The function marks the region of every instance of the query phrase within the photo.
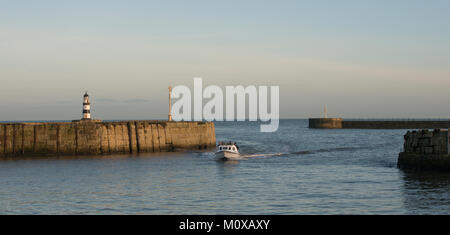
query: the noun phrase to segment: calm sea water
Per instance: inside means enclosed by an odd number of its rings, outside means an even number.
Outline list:
[[[450,214],[450,173],[429,173],[405,172],[396,168],[398,154],[402,147],[404,130],[316,130],[307,128],[307,120],[281,120],[279,132],[273,133],[259,133],[259,123],[249,122],[215,123],[217,140],[230,140],[238,142],[244,155],[241,161],[216,162],[212,152],[190,152],[90,157],[69,157],[11,160],[0,160],[0,214]]]

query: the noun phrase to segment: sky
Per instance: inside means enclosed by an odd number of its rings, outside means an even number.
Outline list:
[[[202,77],[204,85],[280,86],[280,118],[305,118],[322,116],[323,106],[327,104],[328,116],[351,118],[450,118],[450,0],[345,0],[289,1],[240,0],[214,1],[200,0],[128,1],[0,0],[0,120],[71,120],[81,118],[82,96],[86,90],[91,96],[93,117],[106,120],[127,119],[167,119],[168,103],[167,85],[185,85],[193,88],[193,77]]]

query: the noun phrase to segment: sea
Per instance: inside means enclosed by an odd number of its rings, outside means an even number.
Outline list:
[[[403,137],[407,130],[398,130],[308,129],[308,120],[303,119],[281,120],[278,131],[273,133],[260,133],[260,122],[215,122],[217,141],[234,141],[239,145],[242,157],[235,161],[217,161],[214,157],[214,149],[203,151],[180,151],[165,153],[147,153],[97,156],[9,158],[0,160],[0,214],[175,214],[236,215],[247,214],[270,215],[325,215],[368,214],[373,215],[436,214],[450,214],[450,173],[406,171],[397,168],[398,153],[402,151]]]

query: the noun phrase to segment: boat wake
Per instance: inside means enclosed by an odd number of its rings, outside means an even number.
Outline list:
[[[283,157],[287,156],[306,155],[312,155],[318,153],[331,152],[352,151],[358,150],[360,149],[364,149],[364,147],[339,147],[337,148],[332,148],[322,149],[310,150],[300,151],[290,152],[268,153],[255,153],[249,154],[241,153],[239,157],[236,157],[232,160],[242,160],[255,159],[262,158]],[[209,158],[213,160],[215,159],[218,160],[214,157],[216,156],[214,152],[202,152],[201,155]]]
[[[279,156],[287,155],[289,154],[283,153],[269,153],[265,154],[241,154],[240,158],[244,159],[255,158],[267,158]]]
[[[288,155],[290,154],[282,153],[265,153],[263,154],[240,154],[239,156],[232,159],[227,159],[230,160],[244,160],[258,158],[267,158],[279,156]],[[209,159],[213,160],[217,160],[216,156],[214,152],[203,152],[198,154],[200,154],[200,156],[206,157]]]

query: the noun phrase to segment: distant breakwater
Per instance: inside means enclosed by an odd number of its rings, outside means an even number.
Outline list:
[[[309,128],[326,129],[446,129],[450,127],[450,120],[345,120],[341,118],[309,118]]]
[[[93,155],[119,153],[157,152],[172,151],[178,149],[205,149],[216,145],[214,122],[178,122],[156,121],[115,121],[113,122],[46,122],[0,123],[0,157],[43,155]]]

